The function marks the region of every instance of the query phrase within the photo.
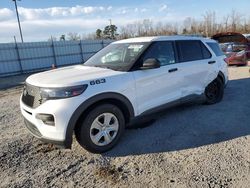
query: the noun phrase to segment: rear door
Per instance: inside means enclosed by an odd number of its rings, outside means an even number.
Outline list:
[[[180,98],[181,94],[180,86],[182,82],[182,77],[178,70],[178,63],[176,63],[176,60],[174,46],[174,42],[168,41],[162,41],[158,42],[154,42],[140,59],[137,63],[140,65],[137,67],[141,67],[143,62],[147,59],[152,58],[158,59],[162,67],[154,69],[140,70],[140,68],[133,72],[134,77],[136,84],[136,98],[138,110],[138,114],[140,114],[147,110],[157,107]]]
[[[205,88],[212,78],[213,80],[216,73],[217,74],[214,70],[216,70],[216,58],[213,58],[212,55],[205,45],[199,40],[184,40],[182,41],[176,41],[176,46],[177,48],[179,61],[182,65],[180,69],[180,71],[183,77],[183,80],[181,88],[182,88],[181,96],[183,97],[194,94],[198,94],[198,95],[203,93]]]

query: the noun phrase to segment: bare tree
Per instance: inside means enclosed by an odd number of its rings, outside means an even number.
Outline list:
[[[231,28],[230,28],[232,32],[236,32],[239,28],[241,23],[242,17],[242,15],[241,15],[237,12],[234,10],[232,10],[230,17],[231,24]]]
[[[214,35],[217,29],[216,18],[216,14],[213,10],[213,12],[211,11],[207,11],[203,16],[203,20],[205,35],[206,37],[210,37],[210,36]]]
[[[240,14],[233,9],[231,13],[223,17],[223,20],[219,22],[216,18],[216,13],[213,11],[208,11],[203,14],[203,20],[197,20],[191,17],[187,17],[182,24],[165,23],[160,21],[155,23],[151,19],[146,19],[134,22],[118,28],[114,27],[114,31],[113,36],[118,39],[130,38],[140,36],[165,35],[175,35],[180,33],[185,34],[201,35],[203,36],[210,37],[215,34],[221,32],[230,32],[250,33],[250,17],[248,20]],[[105,34],[111,36],[109,32],[111,28],[110,26],[103,30],[97,29],[95,33],[91,33],[82,37],[85,39],[97,39],[104,38]],[[80,40],[80,35],[76,33],[70,33],[66,36],[68,40]],[[119,30],[119,34],[117,37],[115,34],[117,29]]]
[[[81,38],[83,40],[93,40],[97,39],[96,33],[94,31],[93,33],[83,34]]]
[[[55,36],[51,36],[48,40],[49,41],[57,41],[57,38]]]
[[[222,28],[223,29],[221,30],[228,31],[229,19],[229,15],[226,16],[222,19],[225,20],[225,28],[224,29]]]
[[[81,38],[79,34],[74,32],[71,32],[67,34],[68,36],[67,35],[68,40],[73,41],[77,41],[81,39]]]

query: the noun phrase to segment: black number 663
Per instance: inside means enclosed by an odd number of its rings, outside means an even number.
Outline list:
[[[96,80],[90,81],[90,85],[101,84],[106,82],[106,80],[104,79],[100,79]]]

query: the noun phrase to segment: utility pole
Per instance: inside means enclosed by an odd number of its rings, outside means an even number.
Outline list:
[[[23,43],[23,38],[21,26],[19,16],[17,5],[17,1],[16,3],[17,0],[12,0],[13,1],[14,1],[16,12],[18,24],[20,33],[20,35],[22,43]],[[18,1],[22,1],[20,0],[18,0]]]

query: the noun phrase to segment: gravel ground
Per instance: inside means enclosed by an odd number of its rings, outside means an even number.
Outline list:
[[[226,89],[223,101],[219,104],[208,106],[197,104],[190,104],[170,109],[160,114],[158,119],[151,125],[144,128],[127,130],[120,142],[113,150],[102,155],[91,154],[84,150],[74,141],[72,150],[57,149],[49,144],[44,144],[31,136],[24,126],[19,107],[20,87],[0,91],[0,181],[0,187],[128,187],[249,187],[250,183],[250,97],[250,76],[248,67],[230,67],[230,81]]]

